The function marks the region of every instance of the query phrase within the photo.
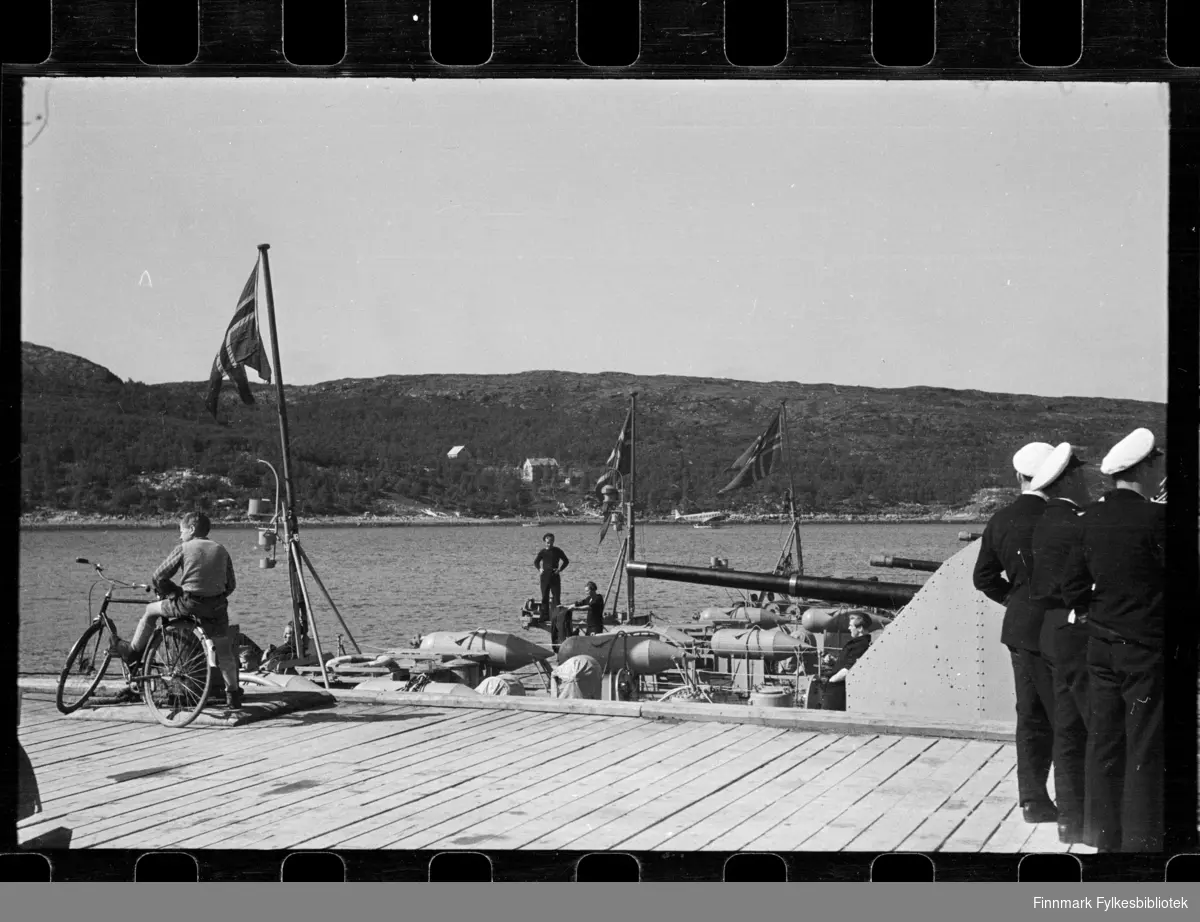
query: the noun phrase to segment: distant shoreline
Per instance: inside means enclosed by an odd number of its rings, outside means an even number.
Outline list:
[[[315,516],[300,518],[300,528],[334,528],[365,527],[369,528],[445,526],[458,527],[534,527],[551,529],[557,526],[580,525],[601,525],[596,517],[566,516],[549,519],[487,519],[460,517],[400,516]],[[62,513],[52,515],[20,516],[19,531],[58,530],[171,529],[177,527],[177,518],[84,515],[76,513]],[[921,517],[881,513],[846,515],[823,514],[801,517],[800,525],[845,524],[895,524],[900,525],[931,524],[973,526],[986,524],[987,519],[976,516],[964,517],[933,513]],[[782,525],[787,521],[776,516],[751,516],[731,516],[726,525]],[[239,517],[227,519],[213,518],[214,529],[263,527],[263,523]],[[639,520],[639,525],[677,525],[682,528],[690,527],[688,523],[676,523],[670,516]]]

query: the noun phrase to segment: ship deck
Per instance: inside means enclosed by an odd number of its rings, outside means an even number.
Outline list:
[[[72,847],[155,849],[483,849],[655,850],[1061,852],[1054,824],[1026,825],[1016,805],[1015,750],[1012,742],[927,735],[831,732],[730,722],[650,720],[636,716],[341,701],[334,708],[297,712],[241,727],[169,729],[151,723],[62,717],[47,696],[25,694],[18,736],[35,769],[45,811],[19,824],[20,842],[62,825],[73,830]]]

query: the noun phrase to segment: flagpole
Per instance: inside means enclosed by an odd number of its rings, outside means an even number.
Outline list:
[[[287,523],[292,536],[299,532],[295,512],[293,484],[290,459],[290,441],[276,323],[269,266],[268,251],[271,244],[259,244],[259,250],[273,361],[274,365],[282,455],[282,460],[287,508]]]
[[[268,252],[271,244],[259,244],[258,248],[260,256],[261,273],[275,376],[286,505],[285,523],[285,539],[290,551],[298,535],[298,524],[295,509],[290,453],[290,439],[271,282]],[[290,583],[293,608],[293,627],[297,659],[307,656],[305,645],[311,613],[301,571],[294,554],[288,553]],[[300,598],[295,592],[299,582]]]
[[[635,511],[636,494],[635,490],[636,470],[636,435],[637,431],[636,414],[636,390],[630,395],[630,462],[629,485],[627,496],[627,553],[626,564],[632,563],[636,559],[635,550]],[[629,620],[632,622],[635,612],[634,576],[627,570],[627,607]]]
[[[789,502],[791,521],[791,535],[796,548],[798,572],[803,575],[803,557],[795,501],[795,489],[786,413],[786,400],[781,400],[780,415],[780,421],[783,432],[783,448],[788,470],[789,484]],[[778,566],[782,565],[784,557],[782,556]]]

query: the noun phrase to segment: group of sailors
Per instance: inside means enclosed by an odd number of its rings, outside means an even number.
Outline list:
[[[992,517],[983,534],[973,577],[975,588],[1005,607],[1000,640],[1009,648],[1015,682],[1018,797],[1026,823],[1057,822],[1059,839],[1065,843],[1085,843],[1103,851],[1161,851],[1163,844],[1164,727],[1165,507],[1153,493],[1165,480],[1163,455],[1149,429],[1139,428],[1116,444],[1101,461],[1100,472],[1111,479],[1111,490],[1090,503],[1083,462],[1071,444],[1030,443],[1012,458],[1022,495]],[[1053,765],[1055,801],[1048,796],[1047,781]]]

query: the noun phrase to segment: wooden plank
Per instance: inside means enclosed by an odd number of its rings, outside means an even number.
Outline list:
[[[697,847],[733,851],[757,847],[752,845],[765,833],[785,820],[823,789],[822,783],[836,773],[840,777],[853,769],[854,759],[865,761],[872,758],[892,743],[893,737],[821,736],[828,743],[822,749],[790,768],[772,783],[772,791],[776,796],[774,801],[764,801],[754,810],[749,802],[739,819],[731,819],[731,825],[723,830],[714,830],[708,840]]]
[[[625,796],[635,791],[646,792],[647,800],[659,797],[674,786],[684,783],[684,773],[688,767],[705,762],[700,753],[711,751],[715,744],[723,748],[741,743],[748,749],[754,746],[749,741],[761,739],[760,730],[746,734],[704,733],[695,728],[691,731],[671,733],[666,738],[628,758],[599,769],[588,768],[588,792],[561,786],[538,798],[539,814],[526,822],[514,823],[510,812],[520,808],[500,802],[496,804],[491,817],[472,825],[468,831],[471,842],[494,848],[512,849],[530,846],[533,841],[557,829],[581,813],[593,813],[599,805],[622,799],[622,814],[634,809]],[[449,841],[454,846],[463,844],[461,836]]]
[[[643,846],[654,850],[697,851],[720,833],[741,822],[761,809],[765,801],[774,802],[783,794],[775,786],[781,777],[834,741],[830,736],[812,734],[798,746],[769,760],[747,774],[671,816],[649,831],[659,834],[659,842]]]
[[[560,770],[559,785],[564,777],[571,777],[572,755],[600,743],[609,748],[615,748],[611,740],[628,729],[645,741],[660,735],[635,718],[593,717],[597,722],[590,733],[567,739],[549,740],[527,748],[517,761],[473,766],[458,773],[453,785],[445,786],[422,797],[392,797],[374,804],[369,814],[365,811],[354,823],[337,831],[337,842],[349,842],[348,847],[376,847],[365,843],[395,838],[401,831],[415,831],[437,821],[430,818],[436,813],[449,821],[487,800],[502,797],[507,789],[528,787],[533,773],[542,776],[548,771]]]
[[[1014,766],[988,795],[984,796],[977,805],[947,839],[942,846],[943,851],[980,852],[987,841],[1013,809],[1017,809],[1017,785]]]
[[[1006,745],[991,757],[949,798],[915,829],[898,847],[902,850],[932,852],[944,847],[947,840],[964,821],[1012,770],[1015,764],[1014,746]]]
[[[280,743],[249,752],[229,752],[205,767],[204,773],[210,777],[190,781],[187,768],[180,772],[184,784],[163,787],[156,785],[140,786],[118,794],[114,803],[111,792],[103,792],[101,804],[96,804],[97,792],[93,791],[55,808],[68,810],[80,803],[86,807],[72,817],[77,830],[108,824],[114,816],[127,816],[134,803],[120,803],[134,796],[156,808],[176,799],[194,805],[205,791],[224,787],[243,778],[252,778],[272,768],[286,772],[293,756],[321,761],[327,758],[326,753],[312,747],[319,744],[304,727],[298,725],[289,729],[290,743]],[[385,729],[392,737],[411,739],[413,733],[439,734],[447,721],[458,720],[457,715],[422,726],[405,725],[401,729],[380,723],[369,724]],[[335,734],[353,730],[358,724],[341,725],[335,724],[322,734],[326,740]],[[244,734],[242,738],[261,742],[255,734]],[[224,730],[207,733],[244,733],[244,731]],[[182,743],[190,734],[182,734],[178,737]],[[474,723],[468,717],[465,723]],[[156,822],[162,818],[156,815]]]
[[[913,781],[912,790],[887,806],[879,817],[848,843],[848,847],[854,850],[881,852],[895,850],[919,826],[954,795],[1002,747],[994,742],[941,740],[911,766],[921,772],[928,768],[928,774],[918,774]],[[943,759],[940,765],[930,766],[926,756]]]
[[[107,773],[165,764],[187,764],[215,751],[229,755],[240,763],[278,760],[289,754],[288,745],[311,745],[315,750],[337,744],[339,734],[351,733],[358,724],[332,722],[316,726],[290,722],[286,725],[260,729],[236,728],[225,730],[208,729],[193,733],[161,728],[167,735],[164,743],[140,746],[134,750],[119,747],[73,764],[64,784],[76,787],[76,793],[106,788],[110,783]],[[434,717],[420,718],[417,724],[394,725],[386,721],[374,721],[369,725],[387,727],[389,733],[403,733],[425,726],[454,719],[450,712]],[[239,751],[236,743],[253,741],[253,748]],[[64,787],[47,784],[47,791],[58,795]],[[213,746],[218,741],[236,746]],[[231,734],[237,735],[216,737],[211,734]]]
[[[983,846],[983,851],[1002,853],[1018,853],[1026,851],[1026,844],[1038,824],[1025,823],[1022,810],[1016,804],[1017,797],[1013,797],[1014,806]],[[1046,824],[1056,829],[1056,823]]]
[[[757,746],[751,752],[730,759],[722,768],[705,772],[683,788],[656,801],[625,820],[627,836],[614,843],[614,847],[645,850],[663,847],[663,843],[709,817],[716,811],[779,775],[794,763],[789,760],[797,749],[804,749],[812,739],[811,735],[789,731],[777,738]]]
[[[348,811],[345,797],[340,790],[330,790],[305,800],[299,811],[270,827],[236,838],[236,847],[275,847],[327,831],[331,827],[350,825],[361,813],[376,814],[382,809],[380,803],[396,795],[411,800],[420,800],[454,788],[475,776],[483,763],[502,762],[520,747],[514,744],[517,737],[531,749],[544,745],[569,746],[576,740],[588,738],[604,731],[595,725],[594,718],[583,715],[566,717],[546,714],[538,716],[539,722],[535,729],[514,729],[498,734],[487,746],[471,742],[469,763],[464,765],[461,746],[447,751],[441,766],[431,771],[429,765],[410,767],[383,767],[383,772],[370,782],[370,792],[364,791],[354,800],[358,810]],[[225,847],[235,847],[222,840],[215,843],[204,839],[199,845],[221,844]],[[446,765],[458,765],[458,769],[447,770]],[[527,750],[525,765],[531,765]]]
[[[328,824],[320,831],[301,838],[303,847],[341,847],[352,848],[375,847],[366,843],[379,839],[394,839],[400,830],[415,830],[421,821],[414,817],[452,805],[460,805],[448,811],[449,818],[465,809],[464,800],[481,789],[492,790],[512,779],[511,784],[524,785],[524,774],[531,769],[559,759],[589,745],[593,740],[609,738],[615,729],[639,724],[638,719],[594,717],[587,718],[588,723],[573,730],[561,730],[564,715],[551,715],[558,727],[550,739],[532,740],[528,745],[522,744],[520,757],[495,766],[476,759],[441,778],[431,779],[405,789],[391,791],[385,796],[340,813],[336,823]],[[400,787],[405,779],[393,779],[393,787]]]
[[[962,742],[939,739],[889,776],[881,779],[877,784],[803,843],[805,849],[828,851],[840,851],[846,849],[850,843],[907,797],[917,792],[919,781],[927,783],[932,775],[943,766],[947,757],[956,754],[962,747]],[[953,792],[943,787],[936,795],[938,803],[942,802]]]
[[[1069,844],[1060,842],[1058,836],[1058,829],[1057,822],[1049,823],[1033,824],[1031,831],[1024,844],[1023,850],[1030,853],[1066,853],[1069,849]]]
[[[219,838],[228,836],[228,829],[286,809],[312,796],[313,792],[309,785],[344,778],[362,778],[364,772],[383,771],[378,762],[385,759],[400,764],[417,764],[446,752],[456,751],[470,741],[486,741],[489,737],[487,730],[481,727],[478,715],[472,715],[447,734],[443,723],[428,729],[428,733],[374,735],[361,728],[358,744],[343,739],[340,759],[331,759],[329,753],[320,753],[301,760],[288,759],[267,767],[261,765],[252,773],[227,772],[209,780],[209,796],[186,799],[165,817],[161,811],[155,811],[153,826],[139,830],[113,829],[108,832],[122,837],[105,840],[111,842],[124,841],[132,835],[151,835],[155,848],[173,844],[180,839],[194,839],[214,829]],[[370,746],[372,757],[364,759],[354,756],[359,745]],[[273,789],[288,784],[298,785],[290,793],[278,793]],[[236,801],[231,803],[230,782],[239,782],[236,787]],[[519,718],[523,726],[535,721],[530,718]]]
[[[251,777],[266,770],[273,759],[287,754],[287,747],[277,746],[257,753],[226,752],[220,759],[211,761],[203,770],[209,777],[203,778],[199,770],[184,767],[175,773],[178,777],[166,786],[152,781],[125,789],[94,791],[62,806],[69,814],[69,808],[78,804],[83,805],[77,812],[70,814],[72,826],[76,829],[76,841],[86,843],[88,830],[111,826],[114,819],[129,821],[139,818],[135,809],[145,802],[160,810],[172,802],[194,804],[204,796],[205,790],[224,787],[242,777]],[[162,819],[157,811],[152,822],[156,826]],[[302,735],[299,730],[294,730],[292,736],[299,740]]]
[[[828,823],[839,816],[854,803],[933,743],[933,739],[912,737],[880,737],[886,743],[865,759],[851,758],[840,765],[836,778],[822,778],[800,793],[805,802],[801,808],[763,835],[753,848],[795,850]]]
[[[282,764],[260,763],[248,771],[240,766],[230,766],[197,782],[188,782],[187,787],[200,793],[157,806],[150,818],[145,811],[118,825],[108,824],[103,831],[106,841],[144,836],[147,830],[158,839],[165,839],[170,832],[182,829],[184,834],[193,834],[201,821],[236,820],[235,811],[263,801],[252,800],[245,789],[250,786],[278,785],[300,782],[300,791],[311,773],[327,770],[330,765],[344,766],[356,780],[368,777],[372,770],[356,765],[352,753],[344,753],[335,759],[323,751],[307,758]],[[363,741],[372,745],[372,751],[391,755],[392,751],[415,748],[427,753],[427,746],[421,738],[410,734],[377,734]],[[474,725],[449,731],[441,724],[436,732],[448,734],[452,745],[461,745],[462,741],[476,737],[479,729]],[[266,807],[276,809],[288,801],[282,797],[272,797]]]
[[[528,847],[542,849],[556,849],[565,848],[629,814],[658,797],[664,786],[660,780],[684,775],[698,763],[685,751],[617,783],[605,781],[589,801],[577,804],[573,814],[565,811],[558,817],[564,821],[529,843]],[[743,747],[747,742],[734,740],[726,744],[726,752],[735,747]],[[825,741],[829,737],[816,737]]]
[[[628,758],[664,739],[671,739],[676,728],[633,720],[622,720],[613,737],[605,741],[600,754],[587,750],[562,753],[552,760],[553,775],[536,785],[529,786],[519,777],[484,776],[475,783],[454,792],[454,797],[432,805],[428,802],[390,811],[384,816],[375,818],[376,831],[345,840],[344,847],[384,847],[423,848],[440,839],[455,836],[506,809],[514,816],[514,822],[524,822],[527,818],[526,804],[546,796],[563,785],[557,776],[567,776],[581,767],[593,772]]]

